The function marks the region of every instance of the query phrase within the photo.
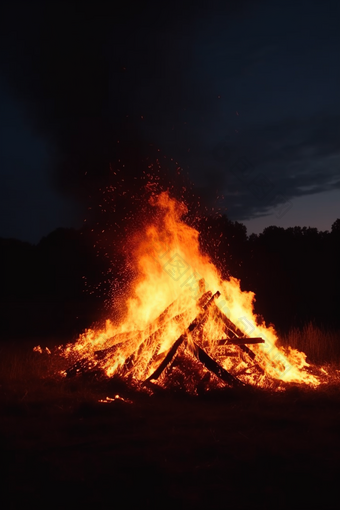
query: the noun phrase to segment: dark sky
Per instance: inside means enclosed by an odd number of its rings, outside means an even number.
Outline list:
[[[232,219],[245,223],[250,234],[273,224],[285,227],[299,225],[328,230],[340,213],[340,4],[336,1],[255,1],[207,2],[200,8],[195,2],[127,4],[117,8],[113,2],[7,2],[0,15],[1,40],[0,57],[0,211],[0,235],[35,242],[57,227],[80,227],[86,214],[89,190],[105,185],[108,169],[116,154],[117,139],[123,138],[127,147],[142,147],[146,154],[150,143],[160,148],[162,154],[173,157],[189,175],[197,190],[210,205],[217,206]]]

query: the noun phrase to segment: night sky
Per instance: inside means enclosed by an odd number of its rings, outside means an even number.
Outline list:
[[[57,227],[80,227],[86,215],[89,190],[105,185],[106,174],[114,157],[117,140],[122,137],[131,147],[142,146],[146,153],[151,142],[164,155],[174,158],[189,176],[197,192],[208,204],[247,226],[248,233],[261,231],[267,226],[309,226],[328,231],[340,213],[340,4],[336,1],[242,1],[206,2],[203,8],[192,2],[148,2],[137,6],[127,3],[117,9],[113,2],[9,2],[1,8],[0,87],[0,237],[16,238],[35,243]]]

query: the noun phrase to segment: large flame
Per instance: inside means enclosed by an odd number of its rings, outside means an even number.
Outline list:
[[[273,326],[258,325],[253,309],[254,293],[241,291],[239,281],[234,278],[224,281],[209,257],[201,253],[199,242],[199,232],[181,220],[187,210],[186,206],[170,197],[166,191],[150,200],[155,212],[148,226],[129,242],[129,255],[137,270],[137,276],[131,293],[124,303],[127,312],[123,320],[116,323],[108,319],[103,330],[89,330],[82,334],[75,344],[69,344],[62,352],[72,360],[86,360],[87,367],[97,367],[109,376],[120,374],[136,381],[145,381],[155,370],[176,340],[186,331],[186,351],[194,350],[196,345],[201,345],[211,358],[217,361],[221,366],[244,382],[265,386],[271,381],[280,381],[300,383],[316,386],[319,382],[317,378],[306,371],[308,364],[304,353],[291,349],[285,350],[277,345],[277,336]],[[256,363],[250,361],[237,345],[221,345],[227,337],[225,325],[220,321],[222,314],[232,321],[245,336],[262,338],[265,342],[250,346],[256,357]],[[198,303],[201,295],[210,290],[213,294],[219,291],[220,295],[216,301],[217,307],[210,307],[200,328],[188,334],[188,326],[202,310]],[[204,366],[200,375],[204,376]]]

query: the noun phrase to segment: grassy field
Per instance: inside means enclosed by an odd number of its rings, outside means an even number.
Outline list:
[[[340,449],[340,397],[338,385],[330,384],[314,390],[293,386],[280,394],[248,388],[241,391],[228,389],[198,397],[166,393],[155,396],[135,392],[116,380],[102,381],[92,378],[63,379],[51,375],[63,362],[47,354],[38,355],[32,352],[34,341],[0,347],[0,455],[2,471],[2,496],[7,502],[5,508],[21,508],[30,504],[37,508],[134,508],[138,506],[149,508],[189,508],[278,509],[337,508]],[[117,394],[130,401],[117,400],[106,404],[99,401]],[[51,340],[45,344],[51,348],[55,341]]]
[[[280,338],[282,345],[286,346],[290,346],[306,353],[309,361],[318,364],[329,363],[339,365],[340,363],[340,331],[329,331],[325,328],[321,328],[310,322],[302,328],[293,328],[286,334],[281,335]]]

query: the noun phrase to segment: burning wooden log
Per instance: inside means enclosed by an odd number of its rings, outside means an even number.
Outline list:
[[[83,359],[79,360],[66,370],[65,373],[66,377],[73,377],[79,374],[80,373],[84,373],[93,370],[97,364],[97,363],[92,360],[84,359],[86,360]]]
[[[131,370],[136,362],[142,355],[145,350],[152,347],[155,344],[151,358],[157,355],[160,347],[157,341],[157,337],[170,321],[180,322],[185,315],[185,312],[169,318],[179,308],[181,300],[185,298],[183,294],[174,301],[143,331],[121,333],[114,336],[112,340],[121,340],[106,349],[95,351],[93,359],[81,359],[76,362],[66,370],[66,377],[72,377],[78,374],[89,372],[95,368],[101,360],[111,357],[121,349],[127,351],[132,350],[137,343],[138,347],[126,358],[122,372],[125,374]],[[197,302],[198,307],[203,308],[212,296],[212,291],[205,292],[205,283],[203,279],[199,283],[199,289],[202,294]],[[144,336],[145,340],[138,344]]]
[[[140,358],[145,350],[152,349],[150,360],[147,366],[151,366],[153,358],[158,354],[161,344],[157,340],[162,331],[166,328],[170,321],[179,322],[186,316],[186,312],[184,312],[164,322],[165,318],[164,313],[162,313],[162,326],[160,327],[144,340],[134,352],[127,358],[123,369],[123,373],[128,372]],[[200,298],[197,302],[197,306],[202,309],[207,303],[212,296],[212,292],[207,290]],[[154,344],[154,349],[151,348]],[[159,317],[157,321],[159,324]],[[148,327],[147,331],[150,329]],[[169,310],[169,307],[166,309]],[[200,288],[204,288],[203,286]]]
[[[178,321],[184,314],[178,314],[173,317],[170,316],[178,310],[180,301],[185,297],[182,293],[178,298],[171,303],[144,331],[120,333],[112,338],[112,341],[119,339],[119,342],[105,349],[99,350],[94,352],[96,359],[102,359],[111,354],[121,347],[126,346],[126,341],[131,339],[135,344],[138,340],[138,337],[142,338],[142,336],[146,337],[142,345],[148,342],[150,337],[161,329],[163,325],[169,321],[169,315],[172,320]],[[212,291],[205,292],[205,282],[202,278],[199,282],[199,288],[201,296],[196,305],[202,307],[212,295]]]
[[[126,347],[133,344],[137,342],[139,337],[141,337],[143,331],[139,331],[134,333],[129,332],[124,334],[126,339],[109,347],[105,349],[99,350],[94,352],[94,355],[96,359],[103,359],[109,355],[113,355],[119,348]]]
[[[157,379],[161,374],[166,367],[171,361],[176,353],[177,350],[184,340],[185,341],[187,338],[189,333],[191,333],[204,319],[210,307],[216,298],[220,297],[220,293],[218,290],[209,300],[203,307],[203,311],[194,319],[183,334],[176,340],[159,366],[152,375],[148,377],[146,381],[153,380]]]
[[[119,352],[130,353],[126,358],[118,373],[125,376],[135,369],[141,373],[148,373],[150,369],[159,358],[160,363],[156,370],[145,380],[144,384],[148,384],[153,380],[157,380],[164,370],[173,366],[173,361],[182,343],[186,346],[190,336],[193,347],[193,354],[204,367],[230,386],[243,386],[242,382],[225,369],[204,350],[205,345],[210,346],[203,329],[209,316],[209,310],[213,310],[214,316],[223,323],[228,338],[215,341],[215,345],[221,346],[236,345],[253,359],[255,355],[245,344],[263,343],[262,338],[247,338],[225,315],[217,306],[214,300],[220,296],[219,290],[213,296],[211,291],[205,291],[205,281],[201,280],[199,286],[199,292],[200,296],[196,304],[201,311],[185,329],[185,324],[190,316],[190,308],[186,309],[186,298],[183,294],[168,306],[144,331],[128,332],[116,335],[114,339],[119,341],[107,348],[95,352],[91,360],[87,359],[80,359],[65,372],[68,377],[94,370]],[[166,354],[159,355],[159,351],[162,345],[162,337],[171,323],[183,323],[184,331],[172,345]],[[175,315],[176,310],[182,312]],[[225,353],[224,357],[230,355]],[[140,371],[138,366],[140,361]]]

